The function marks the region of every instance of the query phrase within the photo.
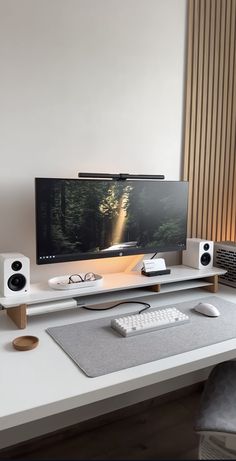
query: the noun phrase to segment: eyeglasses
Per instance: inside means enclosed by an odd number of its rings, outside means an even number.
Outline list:
[[[75,283],[79,283],[89,281],[95,281],[96,279],[96,277],[94,273],[93,272],[89,272],[82,276],[79,274],[72,274],[69,278],[69,284]]]

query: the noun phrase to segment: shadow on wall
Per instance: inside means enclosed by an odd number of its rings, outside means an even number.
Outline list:
[[[11,179],[6,179],[2,178],[0,186],[0,197],[2,198],[0,202],[1,228],[0,252],[21,252],[27,256],[32,257],[35,245],[34,204],[34,183],[19,178],[15,181]]]

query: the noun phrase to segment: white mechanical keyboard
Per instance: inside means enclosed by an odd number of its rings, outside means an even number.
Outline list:
[[[111,326],[123,336],[133,336],[138,334],[166,328],[179,325],[186,323],[190,321],[189,317],[185,314],[181,312],[175,307],[171,308],[165,308],[157,310],[151,310],[147,312],[140,313],[117,318],[111,320]]]

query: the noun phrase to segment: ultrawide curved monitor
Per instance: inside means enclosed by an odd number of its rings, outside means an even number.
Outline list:
[[[171,251],[181,251],[186,248],[187,220],[188,183],[183,181],[131,180],[67,179],[49,178],[36,178],[35,182],[36,202],[36,230],[37,264],[43,264],[56,263],[70,261]]]

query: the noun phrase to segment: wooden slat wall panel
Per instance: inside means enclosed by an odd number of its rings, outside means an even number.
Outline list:
[[[188,0],[188,36],[187,59],[185,126],[183,179],[189,181],[188,235],[192,237],[199,237],[215,241],[226,240],[236,241],[236,75],[236,0]]]

